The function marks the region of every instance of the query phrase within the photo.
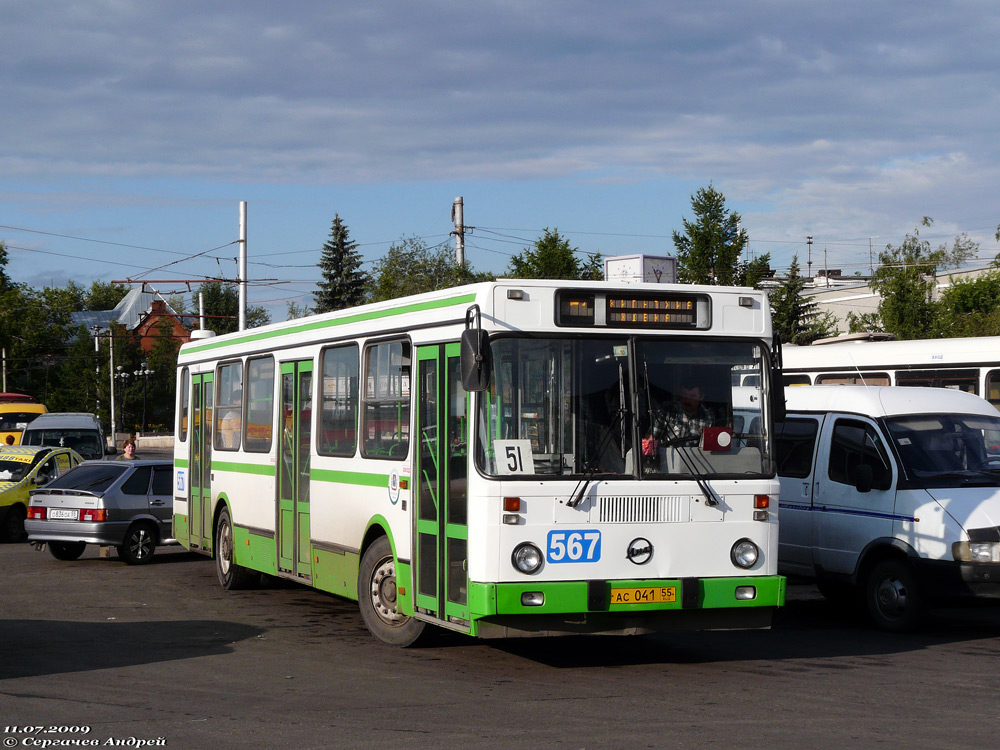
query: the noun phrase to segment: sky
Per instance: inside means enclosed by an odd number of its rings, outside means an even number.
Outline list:
[[[871,251],[900,242],[928,215],[935,223],[920,233],[936,247],[964,233],[979,243],[983,263],[996,257],[1000,186],[1000,6],[990,1],[863,2],[522,0],[390,0],[368,3],[241,0],[0,0],[0,238],[9,248],[8,275],[33,287],[143,279],[164,293],[184,292],[206,278],[236,278],[239,202],[247,201],[248,299],[283,321],[289,304],[309,306],[318,276],[316,265],[336,214],[346,223],[369,271],[394,242],[416,236],[431,246],[450,242],[452,201],[463,196],[467,261],[476,269],[503,273],[511,258],[553,227],[585,253],[673,255],[671,233],[692,217],[691,195],[710,184],[723,193],[749,234],[748,255],[770,254],[773,267],[786,271],[795,254],[806,271],[811,236],[811,268],[868,273]]]

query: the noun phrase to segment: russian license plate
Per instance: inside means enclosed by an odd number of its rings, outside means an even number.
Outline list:
[[[639,587],[611,588],[610,604],[635,604],[658,603],[673,603],[677,601],[677,591],[676,586],[661,586],[657,587]]]
[[[77,509],[50,508],[48,512],[48,516],[50,519],[63,520],[75,520],[79,517],[79,513]]]

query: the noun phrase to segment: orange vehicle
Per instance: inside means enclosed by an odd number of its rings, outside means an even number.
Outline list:
[[[0,393],[0,445],[19,445],[24,427],[39,415],[47,412],[47,408],[32,397],[27,395],[14,393]]]

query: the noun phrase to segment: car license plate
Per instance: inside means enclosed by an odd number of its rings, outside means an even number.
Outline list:
[[[51,519],[68,520],[76,520],[79,516],[78,510],[73,509],[50,508],[47,516]]]
[[[641,587],[611,588],[610,604],[673,603],[677,601],[677,591],[676,586],[660,586],[658,587]]]

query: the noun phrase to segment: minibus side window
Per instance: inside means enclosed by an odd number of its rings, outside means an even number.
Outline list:
[[[872,489],[889,490],[892,482],[892,471],[880,437],[873,427],[863,422],[847,419],[839,419],[834,426],[830,452],[829,477],[832,481],[853,486],[857,483],[858,467],[865,465],[870,466],[872,474]]]

